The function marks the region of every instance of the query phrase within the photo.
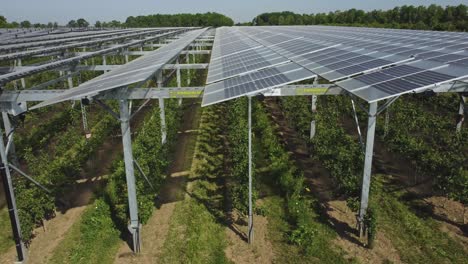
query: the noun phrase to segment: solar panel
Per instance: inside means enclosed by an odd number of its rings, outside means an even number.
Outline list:
[[[239,53],[223,57],[210,63],[207,80],[207,84],[211,83],[237,75],[251,71],[258,70],[264,68],[269,67],[283,63],[288,62],[288,59],[265,47],[259,47],[259,48],[247,50]]]
[[[133,38],[137,36],[144,36],[152,34],[160,33],[162,30],[146,30],[134,33],[126,34],[117,34],[120,36],[113,36],[116,34],[106,35],[100,35],[104,38],[99,38],[95,40],[83,41],[78,41],[84,39],[75,39],[77,42],[69,44],[59,45],[52,47],[36,49],[32,50],[28,50],[20,52],[0,55],[0,61],[5,60],[10,60],[27,57],[40,54],[46,54],[58,51],[80,47],[93,46],[98,44],[107,42],[112,41],[116,41],[123,40],[129,38]],[[35,44],[40,44],[39,42]],[[88,39],[88,37],[85,38]]]
[[[34,106],[32,109],[38,108],[52,104],[77,98],[82,98],[88,96],[93,96],[101,92],[121,87],[124,87],[131,84],[145,81],[158,71],[165,64],[172,60],[185,48],[204,32],[207,30],[205,29],[201,29],[188,32],[179,39],[172,42],[146,55],[132,61],[98,77],[82,84],[79,87],[71,89],[57,97]]]
[[[468,36],[464,33],[457,33],[380,29],[341,27],[313,26],[302,26],[282,27],[240,27],[223,30],[224,35],[238,36],[243,39],[247,36],[251,39],[271,49],[297,64],[304,67],[330,81],[345,80],[337,83],[352,92],[367,90],[371,86],[376,92],[368,98],[377,98],[381,95],[386,96],[395,92],[405,92],[438,83],[450,81],[454,78],[463,78],[462,70],[455,74],[440,73],[440,68],[449,64],[458,67],[468,67],[468,53],[459,51],[468,44]],[[227,75],[219,74],[225,77],[237,73],[241,70],[247,71],[251,68],[259,68],[268,66],[252,52],[250,61],[248,57],[249,53],[242,51],[234,56],[244,57],[228,63],[239,70],[226,71]]]
[[[247,95],[253,95],[267,90],[276,87],[315,77],[315,74],[294,63],[289,63],[282,65],[273,67],[254,72],[244,75],[238,76],[215,83],[207,85],[205,89],[202,104],[202,106],[206,106],[226,101]]]
[[[116,36],[120,36],[131,35],[136,33],[153,32],[158,30],[162,32],[168,31],[170,29],[159,29],[155,28],[153,29],[141,29],[129,31],[124,31],[108,32],[105,34],[98,34],[86,35],[70,36],[66,38],[54,38],[15,44],[1,45],[0,47],[0,51],[4,51],[11,52],[11,51],[27,49],[38,47],[38,48],[42,48],[52,46],[56,47],[56,46],[68,43],[72,44],[78,42],[92,40],[96,40],[108,37]]]
[[[413,92],[416,90],[430,89],[438,84],[449,82],[454,80],[468,77],[468,69],[451,65],[447,65],[443,67],[430,70],[426,70],[411,74],[406,75],[400,78],[394,77],[394,79],[383,81],[376,84],[361,86],[356,85],[357,78],[343,82],[337,84],[347,90],[352,89],[349,91],[369,102],[372,102],[381,100],[395,96]]]
[[[457,77],[450,75],[441,73],[433,71],[425,71],[418,73],[401,78],[404,80],[410,81],[419,85],[423,86],[440,83],[450,80],[454,79]]]

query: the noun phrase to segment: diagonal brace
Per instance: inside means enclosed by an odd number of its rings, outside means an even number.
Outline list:
[[[156,190],[147,177],[143,171],[141,167],[138,162],[134,159],[133,161],[140,173],[145,180],[154,192],[155,190],[156,192]]]
[[[45,187],[41,184],[25,173],[15,166],[13,164],[9,163],[9,167],[10,167],[24,177],[30,181],[41,189],[50,194],[51,193],[52,193],[49,189]]]

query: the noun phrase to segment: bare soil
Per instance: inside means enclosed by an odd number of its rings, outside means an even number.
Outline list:
[[[228,259],[233,262],[238,264],[259,263],[273,263],[274,257],[273,247],[268,237],[268,220],[265,216],[254,215],[254,241],[252,245],[248,244],[243,236],[240,236],[238,232],[234,232],[233,229],[238,230],[243,233],[247,233],[247,228],[244,224],[234,223],[232,228],[226,228],[225,231],[228,241],[228,245],[225,250],[225,253]],[[261,204],[261,199],[257,201]]]

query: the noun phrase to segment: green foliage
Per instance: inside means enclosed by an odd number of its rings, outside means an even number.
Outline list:
[[[67,26],[72,28],[77,27],[77,23],[76,20],[70,20],[67,24]]]
[[[309,225],[301,225],[292,232],[289,238],[291,243],[296,244],[302,247],[306,247],[311,245],[314,243],[314,239],[317,234],[316,230],[311,229]]]
[[[161,263],[229,263],[224,253],[227,246],[226,236],[224,231],[225,227],[220,220],[225,218],[224,196],[223,198],[225,183],[221,180],[224,175],[223,150],[222,146],[224,139],[222,135],[224,124],[223,116],[224,112],[222,104],[204,109],[198,129],[196,144],[193,149],[189,148],[185,155],[194,157],[189,178],[190,183],[187,189],[189,196],[185,195],[184,186],[180,186],[180,190],[172,190],[180,194],[183,201],[177,204],[173,213],[168,238],[165,242],[161,259]],[[180,243],[181,236],[186,243]],[[195,122],[199,119],[195,116]],[[195,141],[187,144],[195,144]],[[191,151],[195,150],[195,154]]]
[[[446,233],[442,231],[439,223],[431,217],[423,218],[415,214],[409,206],[402,202],[402,193],[396,192],[387,192],[377,185],[373,185],[374,190],[372,190],[373,197],[371,201],[372,205],[373,211],[378,214],[377,221],[380,230],[384,231],[387,237],[391,238],[393,244],[398,251],[402,262],[409,263],[466,263],[466,258],[467,252],[465,248],[454,240]],[[384,177],[378,176],[373,178],[376,183],[383,181]]]
[[[13,238],[9,216],[8,211],[6,208],[2,208],[1,210],[0,208],[0,234],[2,234],[0,237],[0,254],[1,254],[7,251],[10,247],[14,246]]]
[[[168,238],[165,243],[163,254],[161,259],[161,263],[210,263],[217,264],[230,263],[226,257],[224,251],[227,245],[225,235],[224,226],[217,223],[215,218],[206,208],[203,204],[198,203],[194,200],[187,200],[177,206],[173,214],[173,220],[169,231]],[[184,238],[184,242],[182,244],[180,238]]]
[[[397,101],[390,109],[390,120],[387,134],[385,137],[386,147],[408,160],[412,161],[417,174],[433,178],[435,189],[452,199],[468,204],[468,168],[467,157],[468,133],[467,129],[462,129],[461,135],[456,135],[454,121],[445,117],[439,113],[456,112],[458,98],[448,95],[430,99],[422,98],[418,96]],[[377,130],[379,137],[384,138],[384,131],[382,126],[378,126]],[[427,111],[428,107],[436,107],[435,111]],[[377,122],[384,123],[383,116]]]
[[[85,19],[81,18],[76,21],[77,26],[81,28],[85,28],[89,26],[89,21],[88,23]]]
[[[376,235],[377,231],[377,215],[376,210],[375,210],[371,207],[369,207],[364,218],[364,223],[366,227],[367,231],[368,239],[368,246],[369,248],[373,248]]]
[[[41,224],[44,218],[47,219],[55,216],[55,197],[61,197],[67,185],[72,184],[75,180],[81,169],[81,167],[98,148],[109,134],[117,127],[117,123],[112,116],[107,114],[102,116],[100,121],[92,128],[92,137],[88,140],[73,128],[63,133],[59,133],[54,152],[48,153],[44,150],[33,153],[31,147],[38,147],[43,146],[42,137],[51,137],[38,130],[26,138],[20,146],[25,146],[29,145],[20,156],[28,163],[30,173],[38,181],[53,191],[52,196],[46,193],[22,177],[16,178],[14,183],[17,199],[17,203],[22,229],[23,238],[27,243],[32,237],[32,231],[36,226]],[[69,119],[80,118],[80,115],[74,115],[65,111],[62,117],[60,114],[57,119],[53,119],[47,126],[41,127],[46,131],[51,131],[56,128],[71,124]],[[55,156],[54,160],[48,155],[53,153]]]
[[[326,13],[308,14],[296,14],[292,12],[281,12],[265,13],[258,15],[251,24],[260,26],[265,25],[346,25],[376,27],[428,30],[463,31],[468,30],[467,12],[468,7],[462,4],[455,6],[448,6],[444,7],[433,4],[429,6],[418,6],[406,5],[388,10],[378,10],[366,11],[354,9],[350,9],[345,11],[338,11]]]
[[[4,16],[0,15],[0,28],[3,28],[8,27],[8,23],[6,18]]]
[[[166,107],[167,143],[163,145],[161,142],[161,136],[159,107],[154,107],[152,111],[146,118],[143,125],[133,143],[133,151],[134,157],[155,189],[154,191],[136,169],[135,171],[137,194],[138,195],[139,217],[143,224],[147,222],[153,212],[155,199],[158,191],[166,176],[166,171],[169,164],[170,150],[175,143],[175,139],[181,118],[178,103],[174,100],[166,100],[165,107]],[[128,219],[128,205],[124,162],[120,160],[114,166],[113,172],[110,177],[107,188],[107,194],[113,211],[120,227],[125,227]]]
[[[248,141],[248,105],[247,98],[241,98],[234,101],[228,105],[227,116],[228,122],[227,135],[227,139],[230,145],[228,152],[231,160],[232,166],[230,170],[230,176],[234,183],[231,193],[233,207],[246,216],[248,213],[248,182],[249,178]],[[253,203],[254,205],[257,195],[256,187],[254,187],[252,197]],[[252,177],[253,181],[252,185],[255,186],[255,169],[252,165]],[[253,158],[251,163],[255,164],[255,159]],[[251,157],[256,157],[253,153]]]
[[[255,132],[258,136],[262,151],[269,165],[269,178],[273,178],[276,184],[279,188],[286,196],[286,207],[287,219],[292,229],[289,233],[288,241],[300,247],[303,255],[308,256],[313,256],[315,260],[319,259],[321,262],[334,263],[343,263],[344,261],[340,253],[333,250],[330,245],[330,241],[334,238],[335,234],[325,225],[320,222],[320,215],[316,212],[318,205],[317,201],[305,193],[304,178],[303,174],[299,171],[283,146],[278,139],[275,128],[272,124],[266,111],[261,104],[256,103],[254,116]]]
[[[31,22],[27,20],[23,21],[20,23],[20,25],[23,29],[24,28],[30,28],[31,26]]]
[[[319,97],[320,111],[314,115],[317,123],[317,132],[314,138],[310,143],[311,151],[322,163],[329,171],[336,186],[336,191],[349,197],[355,197],[359,196],[360,184],[363,162],[363,156],[359,144],[350,136],[345,131],[340,125],[340,120],[342,117],[340,110],[346,103],[346,98],[340,97]],[[310,108],[310,101],[305,97],[286,97],[281,99],[281,105],[289,120],[292,120],[294,126],[304,139],[309,141],[310,131],[310,120],[312,120],[312,114]]]
[[[234,23],[232,19],[221,14],[209,12],[202,14],[199,13],[195,14],[172,14],[174,15],[158,14],[151,15],[134,17],[132,16],[128,17],[125,23],[126,27],[206,27],[210,26],[214,27],[227,26],[232,26]]]
[[[73,226],[72,229],[64,240],[55,251],[50,262],[53,263],[109,263],[113,258],[114,251],[118,248],[120,239],[119,237],[120,233],[117,229],[112,219],[109,205],[102,199],[98,199],[83,214],[79,223]]]

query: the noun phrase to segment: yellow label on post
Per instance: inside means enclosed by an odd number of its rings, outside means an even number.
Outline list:
[[[189,98],[193,98],[200,97],[202,93],[202,91],[201,90],[197,90],[195,91],[170,91],[169,93],[169,97],[172,98],[183,98],[181,97]]]
[[[329,88],[322,88],[316,87],[318,88],[297,88],[296,91],[296,95],[319,95],[324,94],[327,92]]]

